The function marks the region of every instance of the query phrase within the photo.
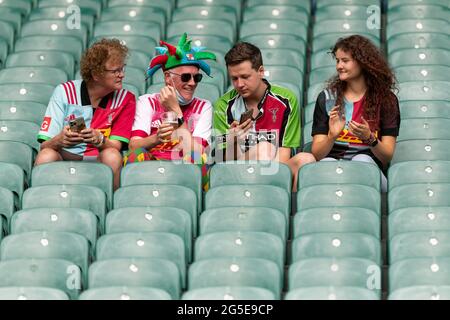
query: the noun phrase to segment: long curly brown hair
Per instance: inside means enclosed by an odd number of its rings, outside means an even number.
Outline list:
[[[335,59],[338,49],[351,54],[352,58],[357,61],[362,71],[367,87],[363,108],[363,117],[368,120],[372,130],[379,130],[379,123],[381,112],[386,116],[391,117],[395,117],[398,111],[397,104],[397,99],[394,93],[398,91],[396,84],[396,79],[385,58],[379,49],[368,39],[359,35],[352,35],[338,40],[330,52]],[[336,105],[342,106],[347,83],[339,79],[339,75],[334,75],[328,82],[328,89],[336,93]]]

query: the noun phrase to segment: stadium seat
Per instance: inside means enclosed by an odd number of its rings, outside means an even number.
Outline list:
[[[211,287],[195,289],[186,291],[182,296],[182,300],[276,300],[273,292],[269,290],[257,287],[243,286],[224,286],[222,287]]]
[[[33,187],[49,185],[87,185],[99,188],[101,190],[106,194],[108,208],[112,209],[113,199],[113,174],[110,167],[101,163],[91,163],[79,161],[59,161],[51,163],[43,164],[33,167],[31,182]]]
[[[342,207],[340,208],[324,207],[322,208],[312,208],[299,212],[294,216],[293,237],[295,238],[310,234],[321,233],[329,233],[333,232],[338,233],[361,233],[369,235],[379,239],[381,226],[380,218],[376,212],[364,208],[352,207]]]
[[[27,16],[30,13],[32,5],[32,1],[26,0],[3,0],[0,4],[0,8],[8,8],[21,13],[23,16]]]
[[[66,293],[62,290],[44,287],[5,287],[0,289],[0,300],[68,300],[69,298]]]
[[[430,18],[435,19],[448,20],[448,14],[445,7],[441,5],[431,4],[425,3],[422,1],[421,5],[403,5],[395,7],[390,9],[387,14],[388,24],[398,20],[409,19],[415,19],[418,21],[429,20]]]
[[[66,52],[59,51],[41,50],[32,50],[28,51],[24,51],[13,53],[9,55],[6,61],[6,68],[15,67],[53,67],[58,68],[62,70],[66,73],[69,78],[72,78],[74,74],[74,68],[75,64],[74,59],[72,55]],[[47,101],[43,101],[43,103],[48,103],[48,98]]]
[[[304,115],[303,120],[304,124],[309,123],[307,122],[312,122],[313,120],[314,111],[315,107],[315,102],[314,102],[307,104],[304,108]]]
[[[450,300],[450,286],[444,285],[425,285],[421,286],[413,286],[399,289],[394,291],[389,294],[388,299],[391,300]]]
[[[48,50],[68,53],[72,56],[76,64],[78,63],[81,57],[83,49],[81,40],[71,36],[42,35],[37,35],[35,36],[29,36],[21,37],[16,41],[15,46],[15,52],[24,52],[37,50],[42,51]],[[66,67],[64,66],[63,71]]]
[[[322,10],[324,8],[331,5],[342,5],[342,1],[340,0],[318,0],[320,1],[316,1],[316,11]],[[345,5],[365,5],[366,7],[372,5],[379,5],[381,1],[375,0],[377,1],[369,0],[345,0]],[[294,0],[289,0],[292,1]]]
[[[100,189],[96,187],[84,185],[47,185],[45,186],[41,186],[29,188],[24,192],[22,203],[22,209],[43,208],[77,208],[89,210],[95,214],[99,222],[98,226],[101,232],[104,230],[106,209],[106,197],[104,192]]]
[[[171,300],[172,298],[167,292],[161,289],[156,288],[142,287],[107,287],[84,290],[79,296],[79,300]]]
[[[399,84],[399,91],[398,95],[399,101],[416,100],[441,100],[450,101],[449,81],[410,81],[408,82],[404,82]]]
[[[360,19],[339,19],[335,18],[333,19],[328,19],[320,21],[315,23],[313,29],[313,38],[326,34],[335,33],[349,33],[358,34],[364,36],[367,34],[369,34],[377,38],[381,37],[380,36],[380,29],[375,28],[371,29],[367,28],[368,18]]]
[[[264,76],[268,81],[273,82],[282,81],[291,83],[299,88],[303,88],[303,73],[297,68],[291,66],[283,65],[264,65]]]
[[[127,232],[141,233],[142,232],[163,232],[175,234],[182,238],[186,247],[186,261],[190,262],[192,258],[192,221],[189,213],[182,209],[171,207],[127,207],[113,210],[109,212],[106,218],[106,226],[105,228],[106,234],[111,234]]]
[[[11,163],[0,162],[0,171],[2,174],[0,177],[0,187],[3,187],[13,192],[14,194],[14,199],[15,207],[18,208],[20,207],[22,195],[24,190],[24,182],[25,184],[24,172],[21,167],[15,164]]]
[[[357,161],[350,161],[340,160],[342,161],[319,162],[308,164],[304,166],[299,170],[298,185],[298,189],[300,190],[306,187],[324,184],[335,184],[339,185],[348,184],[355,184],[364,185],[380,191],[380,170],[376,165]]]
[[[450,139],[450,134],[448,131],[450,124],[450,119],[432,118],[418,118],[414,119],[402,119],[400,126],[399,135],[397,138],[398,142],[405,140],[430,139]],[[450,88],[450,81],[449,86]]]
[[[389,61],[394,69],[401,66],[418,65],[424,66],[433,65],[439,65],[441,64],[449,66],[450,55],[449,51],[445,49],[433,48],[427,48],[425,49],[405,49],[397,50],[389,55]],[[426,80],[433,80],[431,79],[423,79]]]
[[[450,45],[450,37],[445,33],[441,33],[433,32],[429,33],[419,32],[411,32],[409,33],[404,33],[393,36],[387,42],[388,55],[389,55],[397,50],[404,49],[415,49],[436,48],[440,48],[447,49]]]
[[[129,50],[135,51],[139,51],[148,54],[154,52],[154,49],[158,40],[153,39],[146,36],[136,35],[117,35],[111,34],[113,35],[104,35],[91,38],[90,45],[104,38],[110,39],[115,38],[120,40],[122,44],[127,46]],[[146,71],[143,68],[142,71]]]
[[[446,285],[444,286],[450,285],[450,258],[446,257],[432,257],[434,258],[425,257],[423,258],[414,258],[402,260],[390,265],[389,272],[389,292],[393,292],[401,288],[423,285],[441,286]]]
[[[237,30],[237,21],[236,12],[234,8],[230,6],[226,5],[213,5],[215,6],[207,5],[194,5],[192,6],[186,6],[179,8],[175,9],[172,16],[172,22],[188,20],[196,20],[200,22],[205,20],[224,21],[228,22],[232,27],[236,34]]]
[[[159,24],[161,30],[165,30],[166,24],[166,17],[163,9],[155,7],[139,6],[120,6],[110,7],[102,10],[100,20],[101,22],[108,21],[124,20],[127,21],[144,21],[155,22]]]
[[[311,152],[312,136],[311,137],[312,127],[312,121],[309,122],[304,124],[303,129],[302,136],[303,138],[302,151],[307,152]]]
[[[56,232],[60,231],[74,233],[84,236],[89,241],[91,249],[95,247],[97,236],[97,220],[95,215],[90,211],[77,208],[35,208],[18,211],[11,217],[11,234],[16,234],[37,231],[45,232],[44,231]]]
[[[294,5],[281,5],[274,3],[276,4],[266,5],[265,4],[249,7],[247,7],[244,12],[243,21],[247,21],[263,19],[284,20],[284,19],[291,20],[305,21],[307,23],[309,20],[309,12],[304,8]]]
[[[240,0],[217,0],[213,1],[207,0],[183,0],[178,2],[178,8],[182,8],[202,5],[203,6],[209,6],[213,7],[210,9],[212,9],[217,6],[228,6],[232,8],[236,12],[236,16],[239,22],[241,17],[241,13],[242,1]]]
[[[153,232],[149,233],[145,232],[140,233],[130,232],[125,233],[116,233],[103,235],[98,239],[96,249],[96,261],[120,258],[157,258],[171,261],[176,264],[180,274],[182,287],[185,287],[186,281],[186,257],[184,240],[177,235],[163,232]]]
[[[330,51],[332,49],[339,38],[345,37],[355,34],[350,32],[340,32],[338,33],[325,33],[315,37],[312,40],[311,47],[312,45],[312,53],[315,53],[324,50]],[[370,40],[375,46],[380,47],[380,39],[377,35],[365,33],[362,35]]]
[[[330,66],[316,68],[314,71],[309,74],[309,85],[320,83],[323,85],[327,82],[326,81],[330,79],[337,74],[335,65],[328,65]]]
[[[37,134],[39,130],[39,126],[37,124],[27,121],[0,120],[0,140],[6,140],[10,141],[23,142],[31,147],[37,152],[40,146],[36,139]],[[0,85],[0,92],[6,91],[8,88],[12,89],[16,89],[17,87],[13,85]]]
[[[261,49],[288,49],[296,52],[304,56],[306,55],[306,43],[305,39],[297,35],[293,34],[253,34],[255,35],[244,36],[246,37],[241,36],[239,40],[249,42],[257,46]]]
[[[4,7],[0,6],[0,20],[6,22],[7,22],[12,25],[14,29],[16,34],[20,34],[20,30],[22,22],[22,16],[20,12],[11,8]]]
[[[0,40],[4,40],[7,44],[9,48],[9,51],[12,51],[15,38],[15,32],[14,28],[11,23],[4,21],[0,21]]]
[[[316,69],[326,67],[335,67],[336,62],[333,56],[330,51],[330,49],[326,49],[319,51],[315,51],[315,52],[311,54],[310,60],[311,68],[311,73],[314,73]],[[320,85],[324,86],[325,85],[321,83]],[[309,89],[308,91],[308,98],[309,96]],[[332,46],[334,45],[333,43]]]
[[[320,286],[333,287],[355,287],[370,289],[378,295],[381,288],[381,272],[378,266],[372,260],[357,258],[313,258],[296,262],[289,266],[289,291],[299,288],[307,288]],[[368,288],[368,283],[372,286]]]
[[[249,286],[260,287],[272,291],[277,299],[279,299],[282,285],[282,274],[276,263],[266,259],[242,257],[232,257],[230,258],[216,258],[197,261],[190,265],[188,273],[188,286],[189,290],[202,288],[222,286]]]
[[[378,300],[381,298],[375,292],[366,288],[359,287],[341,286],[334,287],[324,286],[315,287],[299,288],[286,292],[285,300]]]
[[[299,54],[288,49],[261,49],[264,66],[264,68],[274,66],[285,66],[286,61],[290,61],[289,66],[297,68],[301,72],[303,73],[305,68],[305,57],[300,55]]]
[[[66,0],[65,2],[69,5],[74,5],[78,6],[82,13],[91,14],[98,16],[100,16],[102,5],[102,1],[88,0]],[[60,0],[39,0],[38,4],[39,8],[52,8],[56,6],[60,6],[62,1]],[[70,7],[68,7],[67,11],[73,13],[76,11],[74,10],[70,11]]]
[[[201,172],[200,168],[196,165],[184,163],[183,164],[166,161],[147,161],[143,162],[130,164],[124,167],[121,172],[121,187],[146,184],[172,184],[186,187],[192,190],[196,194],[198,211],[201,211],[202,205],[202,197]]]
[[[93,28],[96,12],[92,10],[85,7],[78,7],[79,11],[75,11],[73,7],[67,6],[61,6],[61,2],[53,4],[53,6],[47,6],[43,7],[44,2],[40,2],[39,5],[42,7],[34,9],[28,17],[28,21],[43,20],[61,20],[69,24],[72,23],[74,27],[78,27],[77,24],[81,22],[87,29],[90,34]],[[77,14],[80,13],[80,15],[75,18],[75,14]],[[72,2],[73,6],[78,4]]]
[[[296,6],[304,10],[309,13],[311,12],[310,2],[306,1],[302,1],[300,2],[296,0],[248,0],[247,3],[247,7],[251,7],[263,5],[289,5]]]
[[[409,207],[422,206],[450,206],[450,200],[449,196],[450,188],[450,183],[417,183],[413,184],[405,184],[392,189],[388,193],[389,212],[392,212],[398,209]]]
[[[200,20],[192,18],[188,20],[176,21],[169,24],[167,28],[167,36],[168,38],[177,36],[181,36],[182,32],[187,32],[188,34],[203,35],[212,35],[220,37],[223,37],[232,43],[234,43],[236,39],[236,32],[233,27],[228,21],[220,20]]]
[[[174,207],[185,210],[190,214],[193,225],[193,235],[197,235],[197,223],[198,211],[197,198],[195,193],[192,189],[178,185],[131,185],[133,186],[120,187],[114,194],[114,209],[133,206],[152,207]]]
[[[122,36],[140,36],[148,38],[158,42],[163,35],[161,31],[159,23],[155,22],[147,21],[135,21],[118,20],[114,21],[106,21],[100,22],[95,25],[93,37],[99,37],[112,36],[120,38]]]
[[[17,142],[13,141],[0,141],[0,161],[12,163],[19,165],[23,169],[25,173],[25,181],[28,186],[31,178],[31,170],[32,166],[33,152],[32,148],[24,143]]]
[[[396,77],[399,82],[413,81],[420,80],[426,81],[433,80],[444,81],[448,81],[448,75],[450,72],[450,66],[440,65],[425,65],[421,66],[405,65],[406,66],[399,67],[394,70]]]
[[[390,212],[388,219],[389,239],[397,235],[409,232],[424,231],[434,232],[435,231],[446,231],[450,230],[450,207],[440,207],[434,206],[430,207],[422,206],[415,206],[413,207],[407,207]]]
[[[448,30],[448,19],[436,19],[430,17],[425,19],[418,20],[409,14],[408,19],[404,19],[393,21],[389,21],[386,27],[386,38],[388,42],[394,35],[405,33],[414,32],[423,32],[427,33],[436,32],[441,32],[444,30]],[[445,15],[445,11],[441,13]]]
[[[6,58],[8,54],[8,45],[4,39],[0,38],[0,69],[3,68],[4,64],[6,60]]]
[[[416,101],[402,101],[400,104],[400,114],[402,119],[419,118],[439,118],[450,119],[450,101],[422,101],[418,100]]]
[[[275,209],[254,206],[252,207],[227,207],[205,210],[200,216],[199,230],[201,235],[219,232],[232,231],[250,231],[271,233],[281,238],[283,243],[287,240],[288,228],[286,216],[281,212]]]
[[[262,184],[280,187],[290,193],[291,190],[292,180],[291,172],[288,166],[282,163],[263,161],[254,161],[251,163],[243,161],[233,161],[229,162],[218,163],[212,166],[210,173],[210,188],[214,188],[218,186],[240,184]]]
[[[123,7],[123,6],[132,7],[136,6],[139,7],[152,7],[161,9],[164,13],[166,17],[166,21],[171,21],[171,15],[173,10],[174,2],[173,0],[169,1],[165,0],[138,0],[140,1],[134,0],[111,0],[107,2],[109,8],[118,6]]]
[[[393,0],[389,0],[388,3],[388,9],[389,11],[393,9],[398,6],[411,5],[425,4],[430,5],[442,5],[442,2],[438,0]]]
[[[93,262],[89,268],[89,289],[115,286],[128,287],[152,287],[161,289],[169,293],[172,299],[178,299],[180,295],[180,274],[176,264],[168,260],[153,258],[124,258],[120,259],[112,259]]]
[[[285,246],[281,238],[272,234],[264,232],[244,231],[228,231],[226,232],[217,232],[200,235],[195,242],[195,255],[194,260],[197,261],[214,258],[231,257],[249,257],[265,259],[275,262],[278,266],[283,271],[285,259]]]
[[[66,232],[40,231],[33,231],[24,233],[9,235],[2,240],[0,248],[0,260],[4,261],[18,259],[64,259],[78,266],[81,270],[83,276],[87,281],[87,271],[89,260],[89,247],[87,239],[80,235],[74,233]]]
[[[240,33],[240,38],[244,38],[249,36],[261,34],[270,34],[295,35],[305,40],[307,39],[307,27],[306,23],[301,22],[297,20],[280,20],[264,19],[255,20],[245,21],[241,24]]]
[[[323,184],[321,185],[316,185],[303,188],[300,189],[297,194],[297,210],[301,212],[302,210],[321,207],[331,207],[338,208],[351,206],[365,208],[373,211],[379,214],[381,202],[379,191],[371,187],[365,185],[351,184],[346,184],[342,185],[338,184]],[[358,197],[353,196],[358,193]]]
[[[196,34],[188,34],[189,37],[192,41],[192,46],[205,47],[209,50],[217,51],[225,55],[232,46],[232,43],[227,39],[221,36],[212,35]],[[172,44],[178,43],[180,37],[178,35],[173,37],[168,38],[167,42]]]
[[[15,210],[15,206],[14,195],[12,191],[3,187],[0,187],[0,219],[1,221],[3,217],[5,222],[1,223],[6,223],[2,229],[0,229],[0,234],[4,229],[6,232],[8,223]]]
[[[381,264],[381,249],[380,240],[370,235],[359,233],[333,233],[318,233],[305,235],[295,238],[292,242],[292,262],[302,261],[307,259],[324,257],[343,258],[361,258],[368,259],[375,262],[379,265]]]
[[[434,231],[421,231],[398,234],[392,237],[389,242],[389,263],[392,264],[398,261],[414,258],[428,257],[432,258],[447,257],[450,255],[449,236],[448,230],[444,231]]]
[[[0,287],[10,287],[14,286],[21,287],[45,287],[58,289],[65,292],[71,299],[76,299],[81,288],[81,273],[79,267],[69,261],[61,259],[14,259],[0,262]]]
[[[448,147],[450,140],[443,140],[432,139],[428,140],[413,140],[403,141],[396,143],[396,147],[394,155],[391,164],[404,161],[419,160],[450,160],[450,150]]]
[[[396,187],[407,184],[420,183],[450,183],[450,161],[442,161],[438,160],[434,161],[415,161],[409,161],[395,164],[389,167],[388,176],[389,191]]]
[[[326,6],[320,7],[316,10],[315,17],[315,21],[316,23],[321,21],[338,19],[345,20],[357,20],[368,19],[369,15],[373,20],[375,14],[376,15],[376,19],[381,20],[381,9],[378,10],[378,12],[372,12],[372,10],[368,10],[368,5],[358,3],[352,4],[348,4],[348,1],[344,1],[347,3],[331,4],[327,4]]]
[[[62,69],[58,68],[51,67],[29,66],[24,67],[11,67],[0,71],[0,83],[42,83],[51,85],[55,86],[68,80],[67,74]]]

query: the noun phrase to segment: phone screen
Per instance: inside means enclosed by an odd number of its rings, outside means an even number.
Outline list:
[[[81,132],[82,130],[86,128],[84,118],[82,117],[81,117],[74,119],[69,122],[70,130],[74,132]]]
[[[245,112],[241,114],[240,120],[240,124],[244,123],[246,120],[251,119],[252,119],[252,118],[253,111],[252,110],[249,110],[245,111]]]

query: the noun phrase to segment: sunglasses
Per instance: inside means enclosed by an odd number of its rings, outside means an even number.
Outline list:
[[[203,76],[201,73],[194,74],[186,73],[180,74],[172,72],[168,72],[168,73],[173,74],[179,76],[180,76],[182,82],[187,82],[191,80],[192,77],[195,83],[199,83],[202,80]]]

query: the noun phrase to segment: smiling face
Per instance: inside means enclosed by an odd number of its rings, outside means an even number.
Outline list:
[[[228,66],[228,72],[234,87],[243,98],[248,98],[254,95],[259,92],[260,87],[264,85],[264,83],[262,80],[264,77],[264,69],[261,65],[257,71],[252,66],[251,61],[247,60],[237,64]]]
[[[361,75],[361,68],[357,61],[353,59],[353,58],[350,52],[343,51],[342,49],[338,49],[335,54],[336,62],[336,69],[338,73],[340,81],[347,81],[359,78]]]
[[[181,96],[189,102],[193,97],[198,83],[195,82],[193,76],[199,73],[199,68],[195,66],[191,66],[187,65],[188,66],[181,66],[165,71],[164,76],[165,74],[165,81],[166,85],[174,86]],[[180,75],[186,73],[191,74],[189,81],[183,82]]]

